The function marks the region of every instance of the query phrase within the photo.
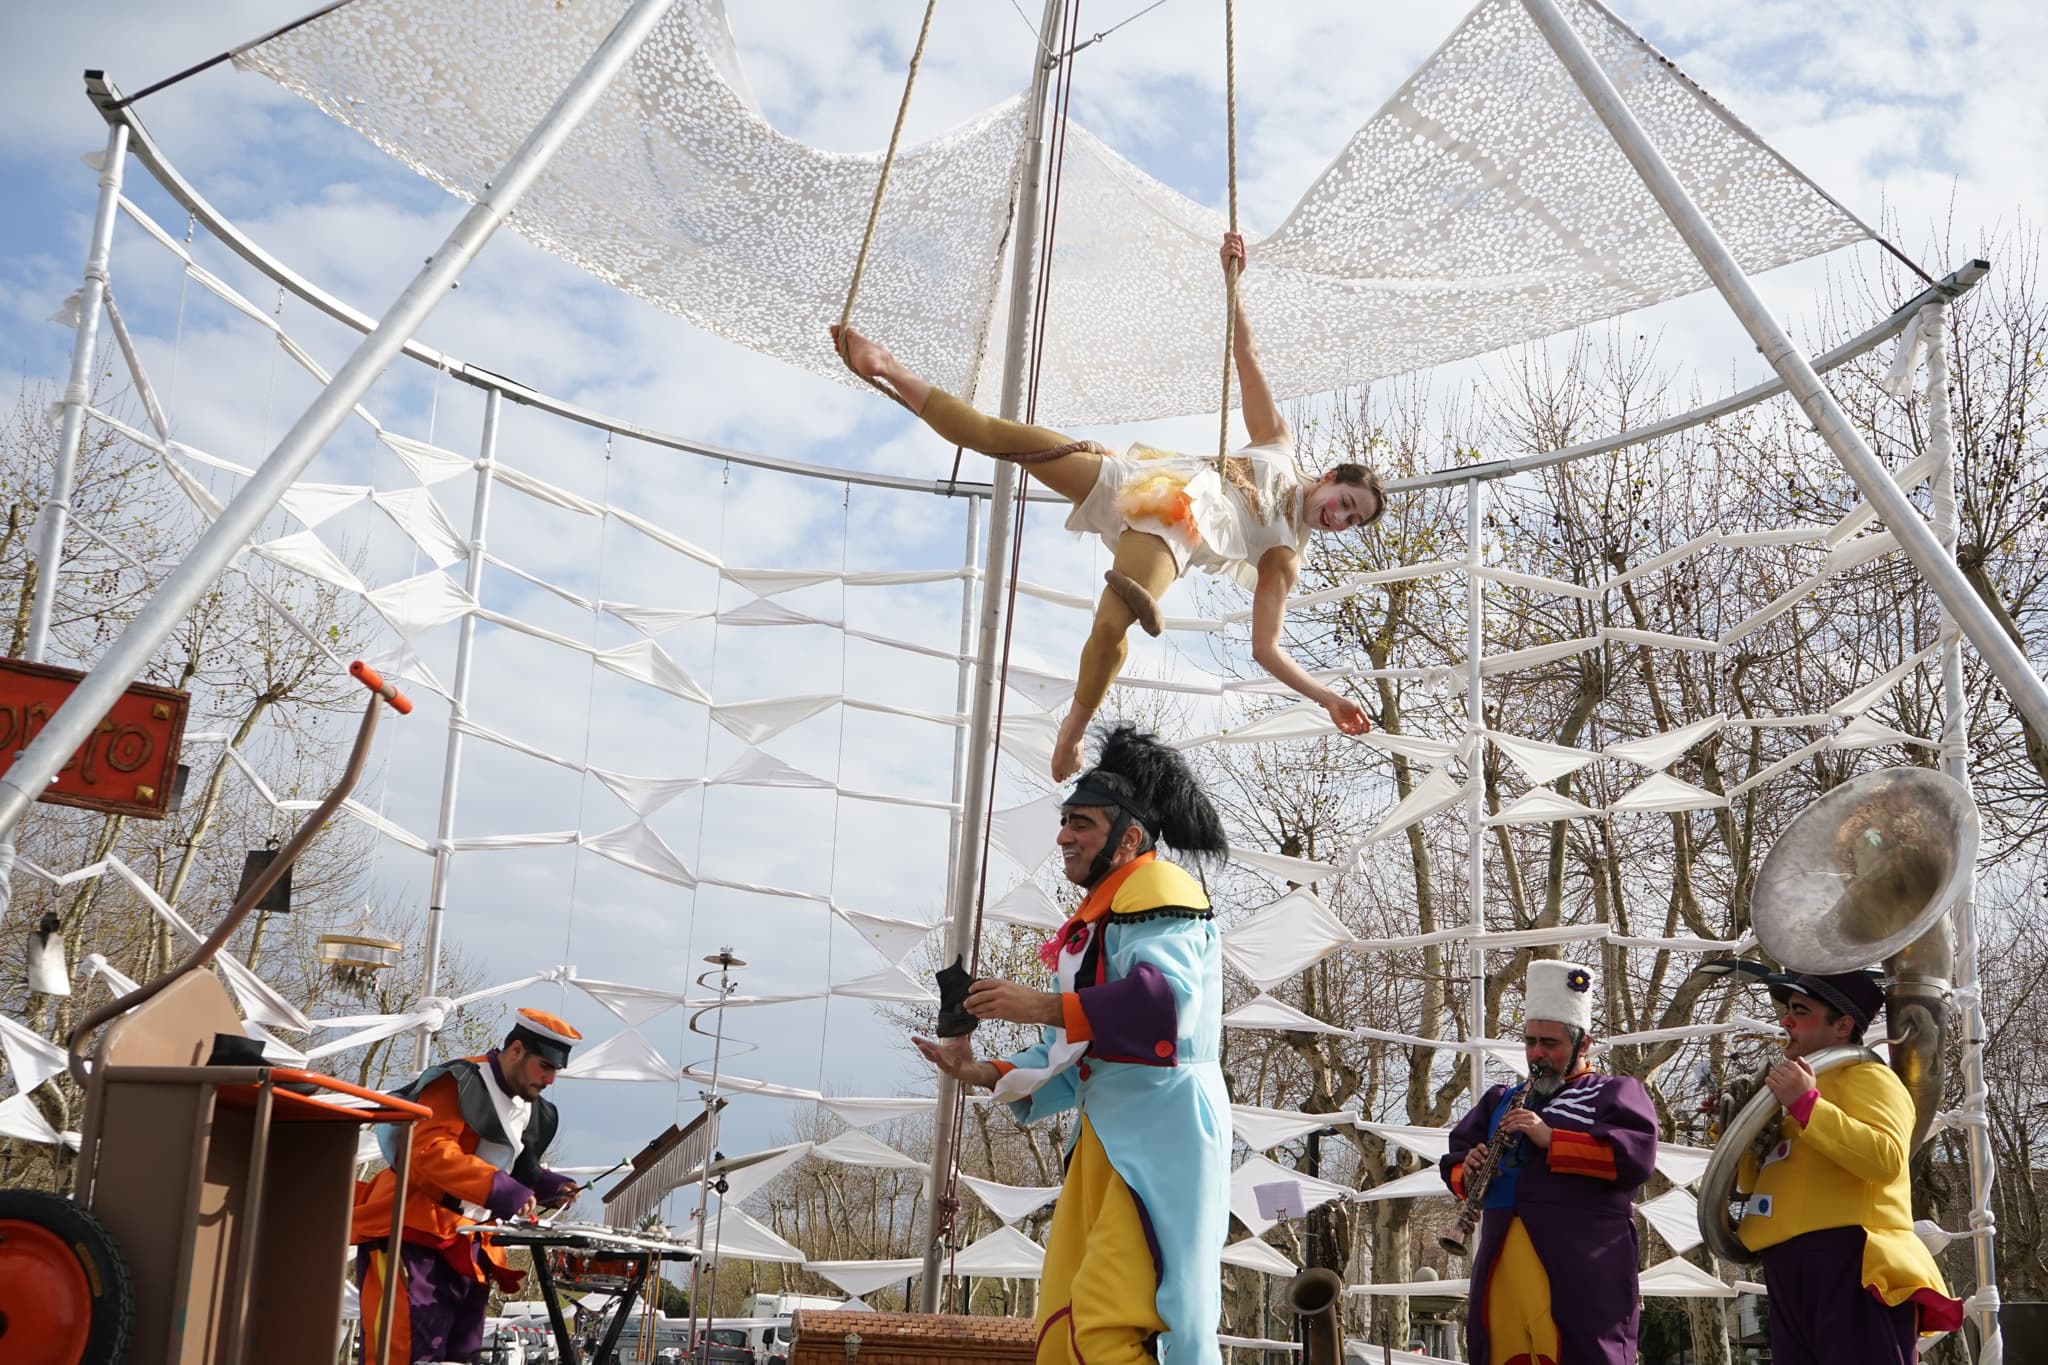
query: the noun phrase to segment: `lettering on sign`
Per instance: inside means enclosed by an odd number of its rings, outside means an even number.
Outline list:
[[[131,685],[62,768],[57,778],[38,799],[46,802],[153,819],[169,813],[189,704],[188,693],[142,683]],[[5,772],[39,733],[85,675],[75,670],[11,659],[0,659],[0,772]]]

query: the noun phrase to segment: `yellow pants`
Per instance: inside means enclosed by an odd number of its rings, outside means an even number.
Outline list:
[[[1136,1198],[1113,1167],[1085,1115],[1051,1225],[1039,1289],[1037,1365],[1131,1365],[1154,1360],[1147,1342],[1166,1327],[1156,1310],[1157,1274]]]
[[[921,413],[922,419],[946,440],[997,458],[1066,451],[1048,462],[1027,464],[1028,472],[1078,506],[1093,488],[1103,459],[1097,451],[1068,448],[1076,444],[1062,433],[983,414],[943,391],[934,388]],[[1106,589],[1099,599],[1089,637],[1082,650],[1077,677],[1076,701],[1091,712],[1100,706],[1127,656],[1126,634],[1137,616],[1118,594]],[[1117,538],[1113,566],[1157,601],[1175,581],[1179,566],[1166,542],[1146,532],[1127,530]]]
[[[1484,1308],[1489,1344],[1489,1365],[1556,1365],[1560,1346],[1558,1332],[1552,1316],[1549,1279],[1520,1218],[1511,1220],[1489,1276]]]

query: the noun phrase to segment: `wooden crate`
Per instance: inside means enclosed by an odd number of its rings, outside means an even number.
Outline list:
[[[792,1316],[793,1345],[790,1365],[930,1365],[951,1365],[955,1362],[1030,1362],[1035,1358],[1036,1331],[1032,1320],[981,1316],[824,1310],[800,1310]]]

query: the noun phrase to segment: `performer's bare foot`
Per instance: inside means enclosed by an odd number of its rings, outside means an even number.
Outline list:
[[[1051,771],[1055,781],[1065,782],[1075,776],[1081,769],[1085,760],[1084,744],[1087,727],[1093,717],[1093,710],[1076,704],[1071,706],[1062,722],[1054,743]]]
[[[837,351],[853,372],[868,379],[886,384],[900,396],[913,413],[921,413],[931,387],[900,363],[889,350],[850,326],[844,328],[844,346],[840,327],[833,325],[828,328]]]

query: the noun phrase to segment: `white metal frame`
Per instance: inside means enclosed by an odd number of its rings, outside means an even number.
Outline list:
[[[1016,466],[999,461],[991,483],[935,481],[811,465],[717,447],[585,409],[420,345],[410,337],[673,0],[638,0],[427,265],[380,319],[366,317],[292,271],[214,210],[170,164],[108,82],[88,81],[109,128],[55,472],[44,512],[29,657],[43,653],[68,509],[126,156],[131,154],[220,241],[287,290],[364,335],[363,342],[127,631],[0,783],[0,855],[27,804],[292,482],[387,363],[403,353],[487,392],[474,495],[466,588],[480,594],[497,434],[504,398],[652,445],[723,461],[840,482],[965,498],[969,562],[978,541],[980,500],[990,502],[978,616],[973,581],[963,584],[961,653],[974,637],[974,663],[962,665],[959,699],[971,720],[955,751],[956,838],[949,860],[949,956],[970,946],[993,761],[991,739],[1016,496]],[[2048,724],[2048,692],[1955,569],[1954,469],[1945,449],[1936,481],[1935,525],[1920,519],[1816,376],[1895,338],[1918,313],[1936,337],[1929,401],[1940,406],[1937,441],[1948,431],[1940,334],[1948,301],[1972,289],[1989,267],[1974,261],[1917,295],[1866,332],[1809,362],[1776,323],[1553,0],[1522,2],[1648,187],[1777,372],[1777,379],[1676,416],[1574,447],[1390,482],[1395,492],[1463,484],[1467,505],[1467,712],[1474,738],[1466,794],[1469,923],[1484,930],[1484,782],[1478,736],[1485,729],[1483,517],[1486,482],[1660,438],[1790,391],[1945,605],[1943,765],[1968,782],[1960,638],[1967,635],[2032,722]],[[1044,169],[1044,109],[1052,66],[1036,56],[1030,122],[1011,239],[1013,260],[1002,413],[1019,416],[1030,337],[1033,232]],[[429,981],[435,973],[450,875],[462,742],[476,622],[461,623],[435,849],[428,936]],[[1987,1361],[1997,1352],[1997,1286],[1990,1193],[1995,1169],[1981,1115],[1966,1124],[1979,1292],[1971,1307],[1985,1333]],[[1957,915],[1956,1000],[1963,1028],[1966,1106],[1981,1106],[1984,1086],[1976,927],[1966,899]],[[936,1211],[948,1166],[958,1087],[941,1080],[929,1207]],[[1484,949],[1468,945],[1467,1041],[1478,1042],[1484,1025]],[[936,1308],[945,1246],[935,1237],[926,1248],[923,1303]],[[1047,0],[1041,33],[1056,32],[1063,0]],[[1476,1049],[1469,1061],[1474,1095],[1483,1090],[1483,1061]],[[422,1063],[430,1044],[423,1031],[416,1046]]]

